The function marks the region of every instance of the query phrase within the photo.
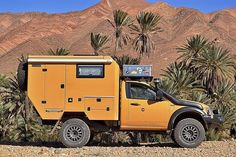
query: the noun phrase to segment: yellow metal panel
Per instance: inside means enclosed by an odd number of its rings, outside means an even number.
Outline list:
[[[44,118],[44,107],[41,103],[43,99],[44,101],[44,72],[43,74],[42,70],[44,66],[44,65],[37,66],[33,67],[30,63],[28,66],[28,95],[31,101],[34,105],[36,109],[42,118],[43,116]]]
[[[85,96],[84,101],[84,103],[85,111],[89,106],[91,110],[106,110],[107,108],[112,109],[114,105],[114,97],[108,98],[110,97],[106,97],[100,98],[101,97],[96,97],[86,98]],[[100,99],[100,101],[97,101],[97,99]]]
[[[103,108],[109,105],[109,112],[102,109],[94,110],[87,115],[89,119],[98,120],[118,120],[119,108],[119,66],[114,60],[111,62],[104,63],[105,71],[104,70],[105,78],[76,78],[76,63],[52,63],[48,64],[43,62],[44,63],[29,63],[28,84],[28,94],[36,109],[39,113],[42,119],[49,119],[53,120],[60,119],[64,111],[65,112],[83,112],[87,113],[85,105],[91,105],[92,109],[98,108],[97,104],[91,104],[94,102],[87,101],[86,103],[84,98],[87,96],[94,96],[105,97],[110,96],[114,99],[102,99],[104,106],[100,108]],[[37,60],[37,58],[42,59],[76,59],[103,59],[112,60],[112,58],[108,56],[30,56],[28,57]],[[64,90],[60,88],[60,84],[65,83],[65,88]],[[32,67],[32,64],[38,64],[42,67]],[[72,102],[68,102],[68,98],[72,98],[74,100]],[[42,71],[43,67],[47,69],[47,73]],[[41,103],[45,99],[46,104]]]
[[[72,98],[73,102],[71,103],[67,102],[66,105],[65,112],[71,112],[75,111],[80,112],[86,112],[87,115],[89,119],[98,120],[118,120],[119,104],[118,105],[119,97],[119,67],[116,62],[113,61],[111,64],[105,64],[104,67],[105,69],[104,74],[105,78],[76,78],[76,64],[67,64],[66,67],[66,100],[68,100],[68,98]],[[114,97],[113,102],[108,102],[110,103],[106,105],[108,105],[113,109],[105,114],[101,111],[92,112],[88,113],[85,109],[84,105],[90,105],[92,109],[93,108],[96,108],[96,104],[91,100],[85,100],[85,97],[90,97],[88,96],[99,97],[108,97],[106,96]],[[106,101],[106,99],[102,98],[103,101]],[[82,101],[78,101],[79,98]],[[93,114],[91,116],[91,113],[95,113]],[[107,57],[108,59],[111,57]]]
[[[91,120],[112,120],[116,118],[116,114],[114,114],[113,108],[115,105],[114,101],[114,97],[107,97],[99,98],[93,97],[95,98],[84,98],[84,110],[86,113],[86,114],[90,119]],[[97,99],[100,99],[101,101],[102,102],[98,102]]]
[[[163,130],[167,129],[168,125],[167,127],[170,117],[170,111],[171,107],[170,106],[172,103],[168,101],[153,101],[134,99],[130,99],[126,98],[126,94],[125,81],[123,81],[122,84],[122,90],[121,111],[121,128],[124,130],[131,130],[129,129],[136,130]],[[136,106],[131,105],[133,103],[138,104],[140,105]]]
[[[34,66],[31,64],[29,64],[28,67],[28,95],[35,108],[39,114],[42,119],[56,120],[61,118],[63,112],[46,112],[44,105],[46,105],[41,102],[44,100],[45,100],[45,78],[45,72],[43,72],[43,68],[44,69],[47,67],[44,65],[38,64],[34,64]],[[48,90],[50,90],[49,88]]]
[[[61,88],[61,84],[65,86],[65,65],[63,64],[48,64],[44,67],[48,70],[45,72],[45,85],[44,89],[45,93],[45,99],[46,103],[45,105],[45,109],[64,109],[65,101],[65,88]]]

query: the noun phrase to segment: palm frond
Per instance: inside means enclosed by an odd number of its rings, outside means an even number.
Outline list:
[[[165,81],[162,81],[165,86],[166,90],[170,92],[168,93],[172,93],[179,96],[179,97],[186,98],[189,96],[190,92],[203,90],[200,84],[199,80],[197,80],[193,73],[181,63],[176,63],[176,62],[168,66],[166,70],[163,70],[163,73],[161,74],[162,78]],[[170,91],[170,90],[174,90],[175,91]]]
[[[138,58],[132,58],[131,56],[127,55],[122,55],[121,57],[117,56],[113,56],[113,58],[118,64],[121,70],[123,70],[123,65],[126,65],[124,64],[129,65],[136,65],[140,64],[140,59]]]
[[[192,64],[196,70],[196,74],[198,75],[199,79],[201,79],[204,86],[205,85],[210,91],[214,91],[217,85],[221,80],[225,79],[229,79],[233,80],[234,75],[236,71],[234,67],[235,64],[227,49],[223,49],[219,47],[212,46],[204,50],[198,57],[193,60]]]
[[[186,40],[188,41],[182,46],[177,48],[177,51],[180,55],[181,56],[177,59],[180,60],[182,62],[183,62],[188,66],[192,63],[193,59],[197,58],[207,47],[209,44],[208,39],[205,38],[200,35],[196,35]]]
[[[109,37],[106,35],[101,34],[103,33],[91,33],[90,36],[91,41],[91,45],[94,50],[95,55],[97,55],[102,52],[103,52],[104,49],[108,47],[105,47],[109,40]]]
[[[58,48],[54,51],[53,49],[50,49],[48,52],[49,55],[56,56],[66,56],[70,54],[70,51],[64,48]]]

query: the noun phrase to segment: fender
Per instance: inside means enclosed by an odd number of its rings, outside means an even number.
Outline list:
[[[180,115],[184,113],[196,114],[200,115],[204,126],[205,127],[207,128],[207,125],[203,117],[205,114],[203,111],[197,108],[193,107],[183,107],[185,108],[181,108],[175,111],[172,115],[169,121],[168,128],[168,130],[170,130],[174,129],[174,125],[176,118]]]

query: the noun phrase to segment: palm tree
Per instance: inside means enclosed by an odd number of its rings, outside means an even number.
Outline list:
[[[123,68],[123,65],[127,64],[128,65],[136,65],[140,64],[140,59],[138,58],[132,58],[131,56],[127,55],[122,55],[121,57],[115,56],[113,56],[113,58],[118,64],[122,72]]]
[[[6,75],[0,74],[0,88],[7,85],[9,81],[8,82],[8,77]]]
[[[4,127],[5,125],[4,120],[5,122],[4,111],[4,107],[2,102],[2,98],[1,97],[2,97],[1,90],[3,90],[3,88],[9,84],[9,81],[7,76],[5,75],[0,74],[0,138],[3,136]]]
[[[234,69],[236,69],[236,55],[233,55],[233,59],[235,64],[234,65]],[[236,84],[236,72],[234,75],[234,81]]]
[[[0,92],[2,99],[3,104],[5,112],[4,113],[5,120],[8,122],[4,127],[4,133],[2,134],[6,134],[7,130],[8,130],[9,126],[16,122],[19,116],[23,118],[25,126],[24,128],[25,130],[25,138],[28,130],[28,126],[27,123],[29,115],[28,110],[26,109],[28,105],[26,102],[26,93],[20,90],[16,76],[12,78],[9,78],[9,84],[8,84],[2,88]]]
[[[225,78],[233,79],[234,73],[235,75],[234,61],[228,51],[229,50],[214,46],[210,46],[209,48],[203,50],[203,52],[198,57],[194,59],[192,63],[196,70],[196,73],[199,79],[202,80],[202,84],[207,87],[205,88],[210,92],[214,92],[217,85],[222,79],[227,79]]]
[[[57,48],[55,51],[52,49],[51,48],[48,52],[49,55],[56,56],[66,56],[70,54],[70,51],[66,49],[62,48]]]
[[[100,33],[91,33],[90,37],[91,39],[91,45],[94,50],[94,54],[96,55],[100,55],[98,54],[104,51],[103,50],[107,48],[107,47],[104,46],[108,43],[109,39],[107,35],[104,35]]]
[[[113,11],[113,21],[108,19],[109,24],[110,23],[114,30],[115,42],[115,52],[114,50],[115,54],[118,48],[122,48],[125,45],[127,45],[130,38],[129,34],[124,31],[125,27],[130,25],[132,22],[131,18],[128,14],[128,13],[121,10],[117,10]]]
[[[160,75],[163,77],[162,86],[164,89],[170,93],[182,98],[189,98],[189,93],[190,95],[192,91],[201,90],[200,82],[198,81],[192,72],[188,69],[181,63],[176,63],[175,61],[175,63],[168,66],[166,70],[163,70],[164,73]]]
[[[24,136],[25,141],[26,140],[28,132],[29,132],[29,122],[32,111],[33,110],[31,105],[30,104],[27,96],[27,92],[22,91],[18,83],[17,77],[15,76],[12,78],[5,78],[7,83],[1,85],[0,91],[0,95],[2,99],[2,111],[3,109],[2,115],[5,117],[2,123],[5,124],[2,130],[4,136],[9,132],[16,131],[15,134],[14,139],[17,138]],[[27,57],[26,57],[22,55],[18,60],[19,62],[24,63],[27,61]]]
[[[206,49],[209,44],[207,39],[203,37],[200,35],[197,35],[193,36],[189,39],[187,39],[187,43],[182,46],[178,48],[177,47],[177,52],[181,54],[179,58],[177,59],[184,63],[188,66],[191,66],[193,59],[197,58],[202,52],[203,54],[204,49]]]
[[[154,43],[152,37],[153,34],[157,34],[156,33],[161,31],[161,28],[157,26],[160,22],[160,18],[161,19],[160,15],[152,13],[153,12],[140,12],[136,17],[136,19],[138,23],[138,25],[137,25],[134,24],[129,27],[135,32],[132,33],[137,35],[136,36],[133,43],[134,49],[142,55],[145,54],[149,55],[155,48]]]
[[[174,81],[166,77],[162,77],[161,80],[161,85],[160,85],[162,89],[166,91],[168,93],[174,96],[178,97],[179,96],[178,89],[174,87],[176,86],[176,85]]]
[[[235,107],[236,109],[236,96],[235,98],[236,93],[235,88],[235,84],[230,82],[229,80],[223,80],[219,82],[218,85],[215,90],[213,95],[212,96],[213,99],[215,104],[217,104],[223,106]]]
[[[189,100],[199,102],[206,104],[211,104],[212,102],[212,100],[210,96],[206,94],[208,93],[204,90],[200,90],[198,91],[192,91],[190,94]]]
[[[234,123],[235,125],[236,119],[236,108],[231,106],[226,106],[218,104],[215,104],[215,108],[219,109],[219,110],[223,116],[224,117],[223,128],[224,129],[229,129],[231,128]]]

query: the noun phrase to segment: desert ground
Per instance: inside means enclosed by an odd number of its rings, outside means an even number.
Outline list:
[[[35,144],[5,143],[0,144],[0,157],[31,157],[35,156],[39,157],[66,156],[75,157],[73,156],[80,157],[86,157],[95,156],[108,157],[112,156],[113,157],[136,157],[140,156],[141,157],[145,156],[150,157],[173,157],[171,156],[180,157],[236,157],[236,141],[212,141],[210,142],[205,142],[197,148],[191,149],[184,148],[180,148],[171,143],[147,144],[142,144],[138,146],[122,145],[124,146],[87,146],[80,148],[63,148],[59,143],[49,144],[45,144],[42,146]]]

